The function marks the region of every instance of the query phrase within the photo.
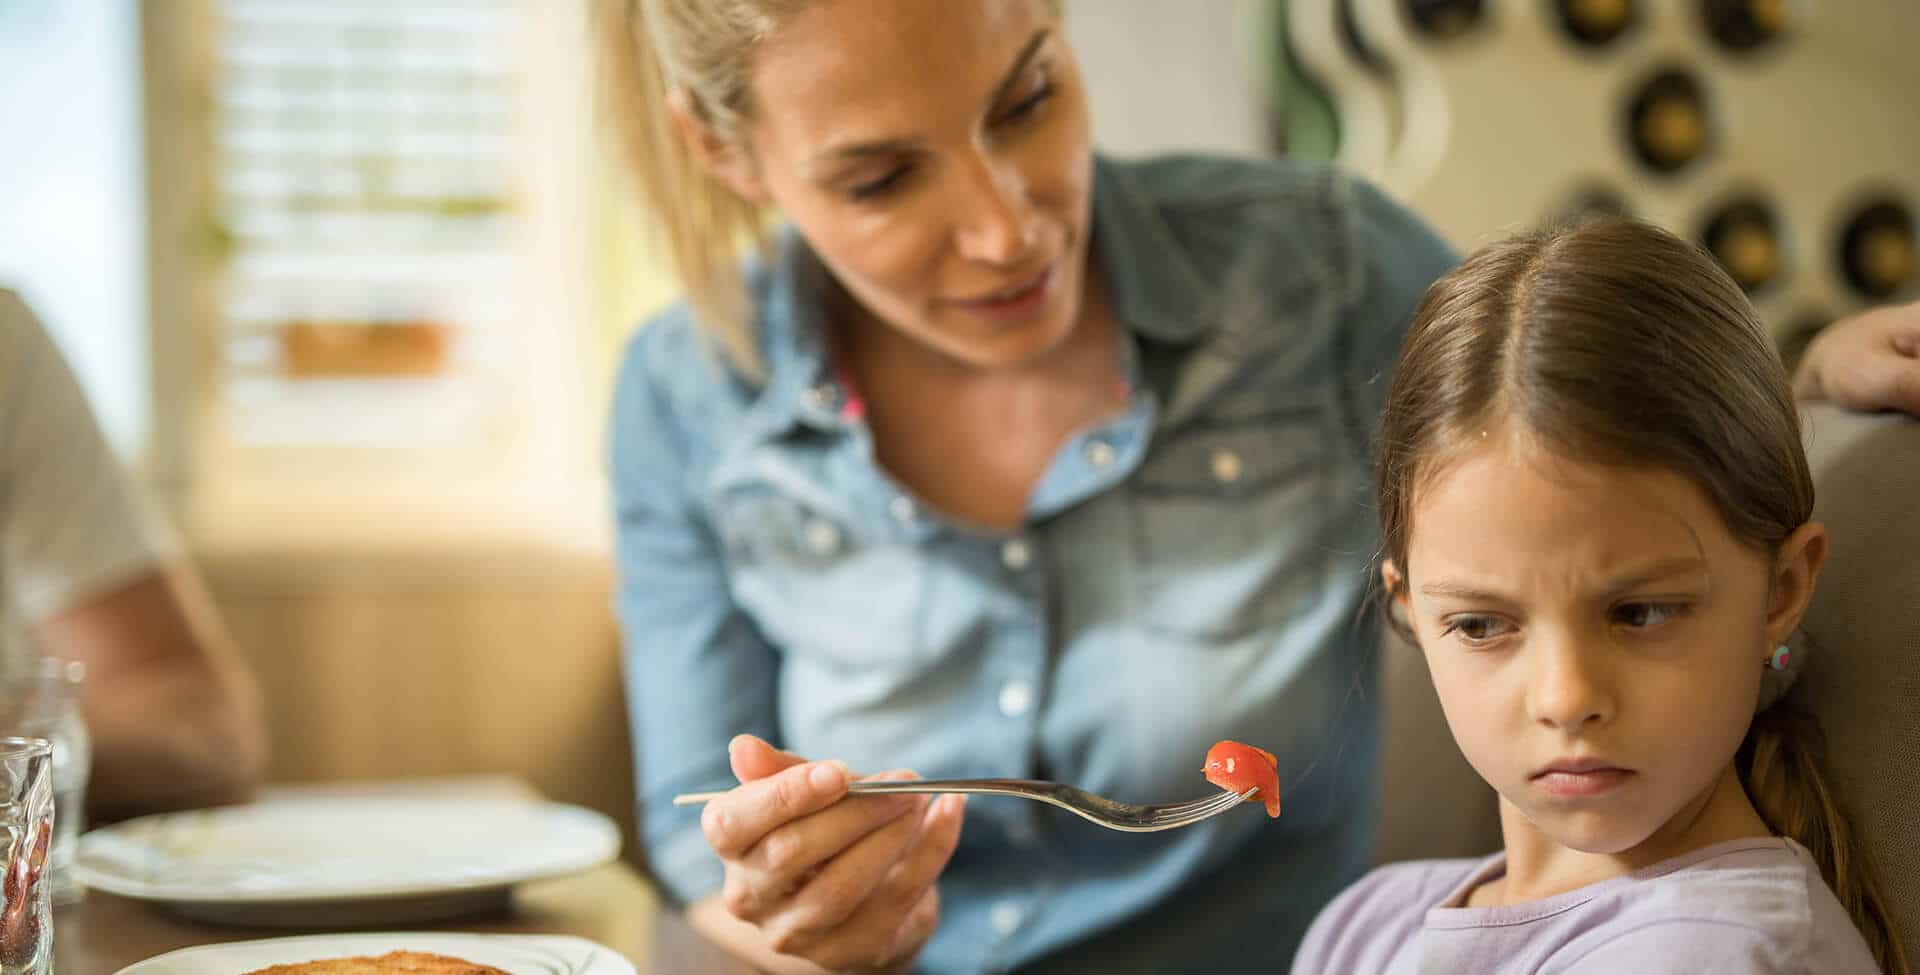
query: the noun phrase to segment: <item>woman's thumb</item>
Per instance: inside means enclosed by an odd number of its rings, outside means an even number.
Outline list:
[[[754,735],[744,734],[735,737],[729,742],[728,749],[731,768],[738,780],[743,783],[767,777],[792,766],[802,764],[807,761],[800,756],[774,748],[771,744]]]

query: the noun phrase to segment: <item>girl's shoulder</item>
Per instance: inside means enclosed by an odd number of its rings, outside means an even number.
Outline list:
[[[1298,951],[1292,971],[1297,975],[1326,972],[1390,971],[1397,960],[1416,948],[1428,910],[1443,904],[1488,867],[1490,859],[1449,859],[1400,862],[1376,868],[1345,890],[1319,913]]]
[[[1787,838],[1772,838],[1721,843],[1636,873],[1629,884],[1610,885],[1606,896],[1582,908],[1595,921],[1584,937],[1569,945],[1566,957],[1575,972],[1635,970],[1643,975],[1686,970],[1695,963],[1707,963],[1724,971],[1868,973],[1879,971],[1866,944],[1806,850]]]

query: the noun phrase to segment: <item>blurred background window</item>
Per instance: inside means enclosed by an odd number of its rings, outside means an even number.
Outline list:
[[[607,366],[595,296],[597,158],[590,130],[588,46],[577,5],[500,0],[186,0],[146,6],[154,276],[168,287],[156,297],[156,328],[177,357],[155,363],[162,426],[177,433],[178,506],[196,534],[332,529],[367,518],[408,531],[601,534],[596,440]]]
[[[218,5],[219,60],[213,106],[216,197],[209,232],[225,258],[226,292],[219,343],[226,433],[237,446],[326,446],[455,447],[500,444],[515,397],[513,365],[525,342],[525,304],[518,292],[513,154],[519,101],[518,17],[509,0],[455,0],[430,4],[222,0]]]
[[[151,436],[144,179],[142,163],[140,14],[136,0],[0,0],[0,185],[0,285],[19,291],[46,323],[76,371],[115,448],[130,461],[139,461],[149,449]]]

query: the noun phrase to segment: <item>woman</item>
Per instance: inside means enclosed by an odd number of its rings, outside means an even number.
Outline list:
[[[1091,153],[1086,92],[1054,3],[1037,0],[606,0],[614,107],[689,297],[638,333],[625,363],[609,431],[629,683],[650,863],[697,928],[763,967],[874,969],[1154,972],[1282,966],[1317,909],[1367,867],[1374,815],[1373,627],[1359,611],[1376,542],[1367,463],[1389,367],[1416,299],[1455,257],[1421,222],[1368,186],[1312,166],[1185,157],[1123,165]],[[1250,813],[1167,834],[1113,834],[1017,800],[960,801],[868,797],[839,803],[849,772],[901,767],[928,775],[1055,778],[1123,799],[1166,800],[1205,791],[1199,767],[1209,743],[1231,736],[1278,752],[1286,809],[1276,825]],[[732,258],[767,207],[788,225],[744,278]],[[701,813],[669,805],[672,794],[735,784]]]

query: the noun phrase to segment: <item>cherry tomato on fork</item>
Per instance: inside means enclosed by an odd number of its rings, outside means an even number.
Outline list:
[[[1257,787],[1256,799],[1263,802],[1270,817],[1277,818],[1280,810],[1280,793],[1277,774],[1277,758],[1270,752],[1235,741],[1223,740],[1213,745],[1207,753],[1203,770],[1208,781],[1228,791],[1242,793]]]

